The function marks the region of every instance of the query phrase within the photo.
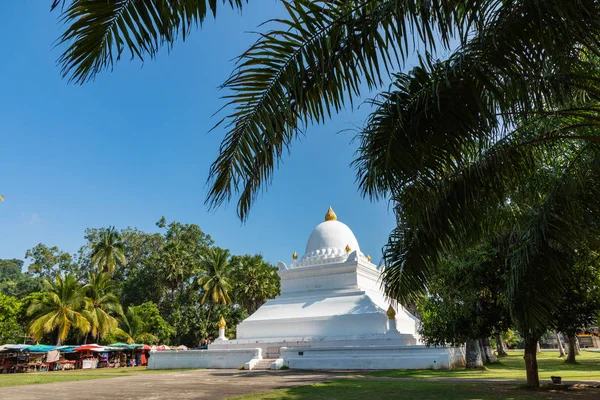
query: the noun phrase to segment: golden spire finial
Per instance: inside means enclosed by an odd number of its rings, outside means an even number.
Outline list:
[[[351,250],[351,249],[349,245],[347,244],[345,248],[345,250],[348,254]]]
[[[325,221],[335,221],[337,220],[337,216],[333,210],[331,206],[330,206],[325,216]]]
[[[295,261],[298,257],[298,255],[295,251],[292,256],[292,257]]]
[[[372,261],[371,260],[371,256],[369,254],[367,257],[368,262]]]
[[[394,309],[391,304],[390,305],[387,311],[387,315],[389,320],[394,320],[396,315],[396,313]]]
[[[217,323],[219,329],[224,329],[226,326],[226,322],[222,315],[220,321],[219,319],[218,325]]]

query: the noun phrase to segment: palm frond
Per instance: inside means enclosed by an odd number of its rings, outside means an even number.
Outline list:
[[[102,70],[111,69],[126,50],[131,57],[144,61],[146,57],[151,59],[155,57],[161,46],[166,45],[170,48],[180,36],[184,41],[194,28],[201,26],[209,13],[216,17],[218,3],[228,3],[232,8],[241,10],[245,0],[110,0],[70,0],[60,16],[67,28],[57,42],[68,46],[58,61],[62,68],[62,75],[77,83],[83,83],[92,79]],[[55,0],[52,5],[53,10],[61,4],[61,0]]]
[[[277,27],[260,37],[256,43],[239,58],[236,70],[222,87],[232,92],[225,97],[233,111],[223,121],[229,131],[221,145],[219,158],[211,165],[209,180],[210,188],[206,201],[212,207],[218,206],[236,194],[240,195],[237,208],[238,215],[244,219],[262,184],[270,181],[274,168],[304,126],[310,123],[320,123],[360,95],[363,82],[370,89],[381,85],[383,76],[402,63],[411,48],[411,33],[415,33],[428,48],[435,48],[436,43],[448,46],[451,38],[485,2],[464,2],[437,0],[428,3],[399,0],[343,0],[325,1],[297,0],[284,2],[288,14],[288,18],[272,21]]]

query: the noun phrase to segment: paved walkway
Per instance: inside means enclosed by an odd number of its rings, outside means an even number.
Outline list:
[[[311,384],[350,375],[350,373],[341,372],[291,371],[293,370],[275,371],[202,370],[160,373],[112,378],[6,387],[0,388],[0,400],[33,400],[66,399],[72,400],[105,399],[223,399],[242,395]]]

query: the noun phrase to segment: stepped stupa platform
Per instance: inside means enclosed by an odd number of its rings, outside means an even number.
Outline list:
[[[237,368],[241,365],[251,369],[271,358],[271,369],[278,369],[285,365],[290,368],[313,369],[387,369],[410,368],[450,368],[464,364],[464,352],[462,348],[440,347],[428,347],[421,344],[417,330],[418,320],[397,303],[386,298],[381,289],[381,272],[361,250],[354,234],[349,227],[338,220],[330,206],[324,221],[315,228],[309,237],[304,254],[299,260],[295,252],[290,267],[279,261],[279,274],[281,278],[281,295],[265,303],[253,314],[237,326],[237,337],[234,341],[225,339],[225,321],[221,321],[219,338],[210,345],[208,350],[197,350],[182,352],[156,352],[151,355],[149,365],[150,369],[191,367],[220,368]]]

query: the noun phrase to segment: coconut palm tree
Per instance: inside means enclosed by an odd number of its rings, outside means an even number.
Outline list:
[[[124,253],[124,244],[121,235],[116,231],[114,227],[110,227],[105,229],[100,235],[98,241],[92,244],[92,263],[98,267],[103,272],[107,272],[111,275],[113,275],[117,265],[125,266],[126,260]]]
[[[232,287],[229,276],[230,272],[229,251],[216,247],[208,250],[206,255],[202,256],[201,261],[201,267],[203,272],[202,276],[198,279],[198,283],[202,288],[204,292],[201,301],[204,304],[208,299],[214,304],[227,304],[231,303],[230,291]]]
[[[126,313],[120,316],[118,327],[114,332],[118,335],[124,337],[128,344],[137,343],[158,343],[159,338],[145,331],[145,323],[136,313],[134,307],[128,307]]]
[[[106,334],[116,329],[118,325],[117,317],[123,314],[122,308],[116,292],[118,285],[111,277],[108,273],[96,273],[92,272],[89,276],[89,281],[83,288],[86,294],[85,301],[87,306],[84,314],[90,323],[90,333],[98,342],[100,338],[104,338]]]
[[[90,322],[84,317],[85,303],[85,296],[84,291],[74,275],[70,274],[63,276],[58,274],[53,282],[46,280],[43,281],[43,291],[44,295],[34,301],[27,310],[27,315],[35,317],[29,327],[29,332],[35,340],[39,340],[46,334],[51,333],[56,336],[56,342],[58,346],[66,339],[71,329],[74,328],[82,334],[88,333],[90,326]]]

